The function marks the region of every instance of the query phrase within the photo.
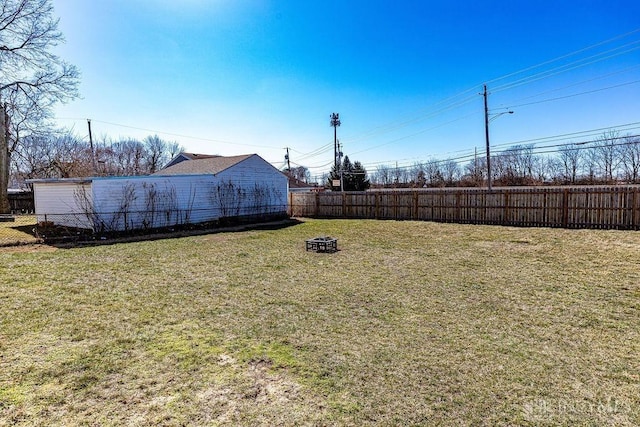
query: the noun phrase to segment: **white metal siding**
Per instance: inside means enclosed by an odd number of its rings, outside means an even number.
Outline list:
[[[219,219],[219,212],[216,210],[207,189],[211,187],[215,178],[211,175],[194,175],[192,176],[157,177],[150,176],[142,177],[102,179],[94,180],[93,191],[95,203],[95,209],[99,217],[99,227],[108,230],[120,230],[163,227],[193,223],[199,223]]]
[[[91,183],[63,182],[47,182],[37,183],[33,183],[35,210],[38,222],[46,221],[51,222],[57,225],[72,227],[92,229],[92,222],[88,214],[92,202],[91,187]]]
[[[243,197],[239,214],[244,215],[279,214],[286,214],[288,201],[288,178],[256,154],[248,158],[217,175],[220,184],[232,184],[237,188],[241,189]]]

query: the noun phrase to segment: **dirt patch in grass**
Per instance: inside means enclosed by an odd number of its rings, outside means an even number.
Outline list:
[[[637,257],[639,232],[536,229],[386,221],[310,220],[292,227],[48,251],[0,251],[0,425],[66,424],[163,425],[640,425],[640,280]],[[338,237],[339,253],[306,252],[305,239],[322,235]]]

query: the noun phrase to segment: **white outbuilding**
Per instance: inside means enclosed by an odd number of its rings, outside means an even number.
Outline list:
[[[286,215],[287,209],[288,180],[284,174],[256,154],[227,157],[219,156],[188,157],[181,153],[167,167],[152,175],[129,177],[103,177],[31,180],[33,186],[35,210],[38,222],[47,222],[54,225],[88,229],[98,232],[122,231],[168,227],[214,221],[224,218],[253,218],[257,220]]]

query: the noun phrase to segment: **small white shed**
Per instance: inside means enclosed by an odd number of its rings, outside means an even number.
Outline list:
[[[32,180],[36,215],[39,222],[45,221],[58,225],[88,229],[102,232],[157,228],[214,221],[222,218],[251,217],[258,219],[287,214],[288,181],[285,175],[256,154],[230,157],[215,156],[199,159],[182,161],[149,176],[125,177],[102,177]]]

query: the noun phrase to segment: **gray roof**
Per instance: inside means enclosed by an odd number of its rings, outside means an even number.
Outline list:
[[[186,160],[192,160],[206,158],[221,157],[218,155],[213,155],[193,153],[181,152],[170,160],[163,168],[167,168],[174,165]]]
[[[154,175],[190,175],[213,174],[217,174],[241,162],[250,157],[254,156],[256,154],[250,154],[246,155],[232,156],[227,157],[219,156],[207,158],[199,158],[187,161],[183,161],[163,169],[153,174]]]
[[[189,160],[194,160],[198,159],[209,158],[221,157],[223,156],[217,155],[212,155],[204,154],[192,153],[182,152],[181,155],[185,157]]]

